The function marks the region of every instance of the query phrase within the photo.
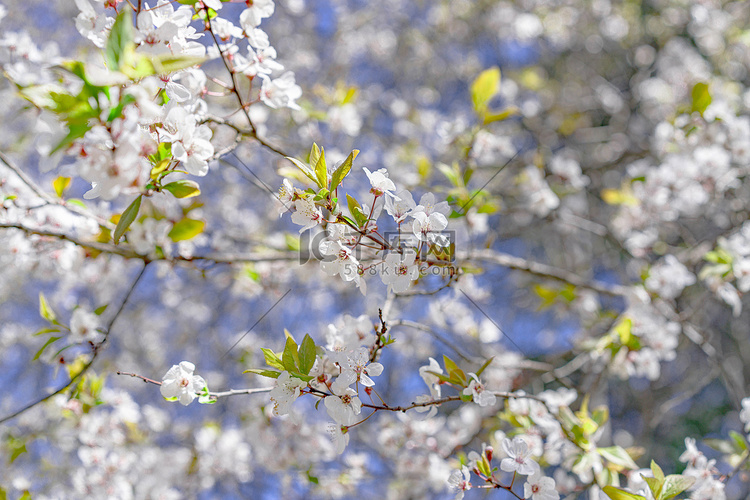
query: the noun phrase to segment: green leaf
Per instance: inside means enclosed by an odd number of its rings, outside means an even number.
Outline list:
[[[311,169],[310,166],[299,160],[295,158],[289,157],[284,157],[293,163],[312,181],[317,184],[318,182],[315,175]]]
[[[310,470],[308,470],[307,472],[306,470],[306,475],[309,482],[318,485],[319,483],[319,479],[311,474]]]
[[[661,496],[659,500],[668,500],[678,495],[692,486],[697,479],[694,477],[679,475],[668,475],[666,478],[662,491]]]
[[[423,181],[427,179],[431,173],[432,165],[429,159],[424,156],[420,156],[417,160],[416,164],[417,172]]]
[[[183,69],[199,65],[206,61],[205,57],[186,55],[162,54],[163,55],[152,56],[150,62],[152,63],[155,73],[161,75],[172,73]]]
[[[157,152],[149,156],[149,158],[153,164],[157,165],[162,161],[166,159],[172,160],[171,148],[172,144],[170,143],[159,143],[157,148]]]
[[[11,464],[22,454],[27,452],[26,444],[25,440],[11,436],[8,436],[7,441],[7,446],[10,451],[10,457],[9,461]]]
[[[178,180],[164,185],[163,188],[173,194],[177,198],[188,198],[198,196],[201,192],[197,182],[190,180]]]
[[[133,34],[132,11],[126,8],[122,10],[116,19],[112,27],[105,49],[105,61],[110,71],[119,71],[121,66],[128,63],[127,60],[133,56],[135,50],[135,46],[133,42]]]
[[[199,396],[198,400],[200,404],[216,404],[218,397],[210,395],[207,385],[202,390]]]
[[[275,379],[279,377],[280,373],[280,372],[275,371],[271,370],[259,369],[248,369],[242,372],[245,373],[251,373]]]
[[[476,376],[479,377],[486,368],[491,364],[494,359],[494,355],[493,357],[489,358],[480,368],[476,373]]]
[[[740,454],[748,449],[747,447],[747,443],[743,435],[735,431],[729,431],[730,437],[734,444],[736,453]]]
[[[468,386],[468,380],[464,372],[460,368],[455,370],[451,370],[449,373],[450,378],[452,383],[464,387]]]
[[[84,136],[91,127],[87,122],[82,124],[69,124],[68,127],[69,132],[51,151],[49,154],[51,155],[62,149],[66,149],[71,146],[74,141]]]
[[[47,327],[49,328],[45,328],[41,329],[33,334],[33,336],[38,336],[49,333],[59,333],[60,329],[56,327]]]
[[[447,373],[448,372],[449,373],[455,370],[459,370],[459,368],[457,364],[450,358],[446,355],[444,355],[443,357],[444,365]]]
[[[262,353],[263,352],[266,363],[271,367],[279,369],[283,371],[285,368],[282,359],[277,356],[272,350],[265,348],[261,348]]]
[[[139,195],[126,209],[121,215],[114,232],[114,243],[117,245],[124,234],[136,218],[138,214],[140,207],[142,195]]]
[[[44,294],[41,291],[39,294],[39,311],[41,316],[46,320],[51,323],[56,324],[57,319],[55,314],[53,310],[50,306]]]
[[[451,383],[451,381],[450,377],[442,373],[435,372],[427,369],[427,373],[429,373],[435,376],[442,381],[447,383]]]
[[[282,358],[284,369],[290,372],[300,372],[299,366],[300,366],[297,344],[291,336],[287,336]]]
[[[605,406],[594,409],[592,413],[591,417],[594,422],[600,427],[604,425],[608,420],[609,416],[609,412],[608,407]]]
[[[108,304],[105,304],[95,309],[94,312],[95,315],[99,316],[104,313],[108,306]]]
[[[351,213],[355,220],[358,227],[364,226],[367,221],[367,216],[363,212],[359,203],[354,198],[347,194],[347,199],[348,207]]]
[[[122,112],[125,106],[136,102],[136,98],[130,94],[125,94],[117,105],[111,109],[106,122],[110,123],[114,120],[118,118],[122,117]]]
[[[71,177],[64,177],[60,176],[55,179],[52,184],[54,190],[58,197],[62,198],[64,192],[71,183]]]
[[[334,171],[331,177],[330,191],[334,192],[351,170],[353,161],[359,155],[359,150],[353,150],[343,163]]]
[[[19,498],[19,500],[32,500],[32,497],[29,491],[25,490],[23,493]]]
[[[325,154],[323,149],[320,150],[320,155],[317,162],[315,164],[315,173],[318,185],[322,188],[327,188],[328,184],[328,176],[327,167],[325,159]]]
[[[457,166],[450,167],[443,163],[437,163],[436,166],[438,169],[454,186],[459,187],[461,186],[460,177],[458,171]]]
[[[647,484],[652,494],[655,499],[661,499],[661,495],[662,489],[664,485],[664,480],[645,476],[641,474],[642,478]]]
[[[601,456],[616,465],[630,469],[637,469],[638,466],[633,459],[623,447],[619,446],[610,446],[606,448],[597,448]]]
[[[652,460],[650,466],[650,468],[655,478],[660,481],[663,482],[665,478],[663,471],[660,467],[656,462]]]
[[[498,121],[502,121],[510,117],[520,114],[520,110],[514,106],[512,106],[507,108],[502,111],[495,113],[490,113],[485,115],[483,120],[483,124],[486,125]]]
[[[601,489],[606,494],[613,500],[645,500],[647,499],[643,496],[631,493],[616,487],[610,486],[606,486]]]
[[[475,110],[480,117],[484,118],[487,108],[489,102],[492,98],[499,90],[501,75],[500,71],[498,67],[493,67],[480,73],[471,85],[470,89],[473,105]]]
[[[321,150],[317,144],[313,143],[310,154],[309,155],[309,159],[310,165],[316,165],[319,160],[321,154]]]
[[[204,230],[206,223],[202,221],[188,218],[184,218],[175,224],[168,234],[168,237],[175,242],[188,240],[200,234]]]
[[[712,102],[712,98],[709,92],[707,83],[699,82],[693,86],[691,94],[692,100],[692,110],[693,112],[697,111],[702,115],[707,108]]]
[[[316,347],[314,341],[309,334],[306,334],[299,348],[299,352],[300,372],[306,375],[309,374],[315,362],[316,356]]]
[[[62,338],[63,337],[57,337],[53,336],[49,338],[48,339],[44,345],[39,349],[33,358],[33,360],[37,360],[49,346],[58,340]]]

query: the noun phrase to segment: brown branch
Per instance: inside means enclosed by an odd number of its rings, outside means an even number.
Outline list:
[[[574,273],[551,266],[503,253],[489,250],[482,250],[459,256],[459,260],[488,262],[512,269],[526,272],[533,275],[566,283],[608,295],[619,296],[628,296],[628,287],[606,283],[596,280],[587,280]],[[219,253],[188,257],[178,256],[162,259],[171,262],[180,262],[208,261],[218,264],[234,264],[246,262],[289,262],[297,260],[302,263],[309,262],[314,257],[310,254],[301,254],[297,252],[280,251],[271,253]],[[149,256],[137,253],[131,248],[105,243],[84,241],[74,237],[61,233],[27,227],[19,223],[0,223],[0,228],[16,228],[31,234],[56,238],[70,242],[82,247],[97,250],[101,252],[120,255],[127,258],[135,258],[148,262],[152,260]]]
[[[24,184],[25,184],[47,204],[61,206],[74,213],[94,220],[100,225],[111,230],[115,230],[115,225],[108,221],[77,205],[68,203],[61,199],[57,199],[48,194],[39,186],[19,167],[6,155],[0,151],[0,160],[19,177]]]
[[[628,287],[620,285],[606,283],[598,280],[588,280],[575,273],[548,265],[503,253],[490,250],[478,250],[459,256],[461,260],[488,262],[512,269],[523,271],[533,275],[566,283],[612,296],[628,296]]]
[[[72,243],[83,248],[89,248],[100,252],[120,255],[127,258],[135,258],[143,260],[149,260],[146,256],[139,254],[128,247],[93,241],[84,241],[75,237],[62,233],[39,229],[29,227],[19,223],[8,223],[0,222],[0,229],[5,228],[13,228],[18,229],[30,234],[46,237],[54,238]]]
[[[235,73],[228,63],[220,44],[211,26],[211,23],[208,19],[205,24],[206,29],[210,34],[220,54],[223,63],[230,76],[232,83],[231,90],[236,97],[242,111],[246,118],[251,129],[247,135],[253,138],[266,148],[275,153],[283,157],[291,156],[270,143],[265,139],[258,135],[257,129],[253,123],[248,110],[248,106],[244,101],[240,93]]]

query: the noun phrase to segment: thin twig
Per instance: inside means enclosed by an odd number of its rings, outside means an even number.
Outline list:
[[[611,284],[596,280],[588,280],[575,273],[548,265],[503,253],[491,250],[480,250],[458,257],[463,260],[489,262],[512,269],[519,270],[541,277],[551,279],[612,296],[626,296],[630,293],[628,287],[620,285]]]
[[[49,205],[54,205],[61,206],[74,213],[94,220],[100,225],[111,230],[115,230],[115,225],[103,218],[98,216],[87,210],[77,205],[70,204],[61,199],[57,199],[48,194],[39,186],[19,167],[6,155],[0,151],[0,160],[18,176],[24,184],[25,184]]]
[[[80,371],[70,378],[70,380],[53,392],[30,403],[15,412],[0,419],[0,424],[7,422],[36,406],[63,392],[73,385],[76,381],[86,374],[102,350],[101,347],[105,344],[115,322],[122,312],[131,295],[144,273],[148,264],[145,264],[130,287],[114,316],[111,318],[104,331],[104,337],[101,342],[95,345],[91,359],[84,365]]]

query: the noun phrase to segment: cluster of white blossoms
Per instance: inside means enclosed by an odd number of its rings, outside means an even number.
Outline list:
[[[504,458],[500,461],[500,469],[504,472],[513,473],[513,480],[516,475],[527,476],[524,486],[524,498],[535,500],[557,500],[561,497],[555,488],[555,479],[545,476],[538,462],[533,459],[533,451],[524,438],[516,436],[512,440],[508,438],[502,439],[501,444]],[[493,448],[484,445],[483,453],[479,454],[473,451],[468,454],[469,464],[462,466],[460,470],[454,470],[448,478],[448,484],[451,489],[457,492],[455,499],[460,500],[464,497],[464,492],[472,488],[471,479],[471,472],[475,473],[485,482],[495,485],[498,480],[493,474],[489,472],[494,452]]]
[[[207,75],[196,65],[208,58],[224,58],[232,73],[252,81],[258,76],[257,102],[262,102],[271,108],[299,108],[295,101],[302,95],[291,71],[274,78],[274,74],[283,69],[266,34],[258,25],[275,11],[272,0],[251,3],[239,16],[240,27],[215,14],[223,7],[221,1],[175,6],[167,0],[159,0],[153,7],[145,3],[138,13],[131,37],[135,53],[130,55],[127,47],[118,47],[120,60],[107,60],[107,69],[97,61],[85,63],[73,71],[86,85],[79,95],[80,83],[73,78],[59,79],[54,71],[63,63],[53,46],[41,50],[22,34],[6,33],[0,41],[0,64],[8,76],[25,90],[28,99],[45,110],[39,123],[40,135],[37,146],[41,154],[64,153],[75,158],[74,168],[77,174],[93,186],[85,197],[112,200],[120,195],[143,192],[155,161],[148,158],[160,147],[168,146],[167,153],[157,160],[172,159],[191,175],[205,176],[215,151],[211,141],[213,132],[204,121],[207,116]],[[87,0],[75,0],[80,12],[76,19],[76,27],[82,35],[98,47],[111,51],[113,30],[120,30],[111,9],[101,11]],[[192,23],[197,10],[205,13],[210,7],[215,13],[204,32],[198,32]],[[144,61],[154,61],[156,75],[145,74],[131,79],[122,72],[143,71]],[[207,50],[202,41],[209,30],[220,42]],[[59,95],[70,94],[66,99],[81,100],[77,108],[60,97],[42,95],[51,89]],[[174,65],[176,60],[178,67],[159,70],[161,63]],[[135,66],[130,69],[117,66],[131,63]],[[242,53],[239,45],[245,42],[247,46]]]
[[[613,222],[613,230],[623,241],[627,249],[637,256],[643,256],[659,241],[668,235],[660,233],[665,223],[688,217],[694,217],[700,213],[713,218],[718,225],[726,225],[726,192],[741,186],[741,179],[748,174],[747,165],[750,158],[750,118],[739,115],[727,101],[715,100],[701,116],[681,115],[672,122],[663,122],[657,127],[652,141],[655,158],[640,160],[630,165],[628,171],[629,182],[622,192],[620,212]]]
[[[717,246],[715,250],[708,253],[705,257],[709,262],[701,271],[700,276],[711,289],[726,303],[731,306],[734,316],[739,316],[742,311],[742,305],[741,296],[750,290],[750,223],[745,222],[740,228],[727,237],[720,237],[717,241]]]
[[[346,430],[363,419],[360,391],[364,390],[369,394],[375,382],[372,378],[380,375],[383,371],[383,365],[371,360],[372,342],[375,338],[373,325],[364,315],[356,319],[346,315],[340,328],[330,324],[327,337],[328,342],[323,355],[317,355],[306,382],[284,370],[278,377],[276,384],[269,395],[274,404],[274,414],[279,416],[288,414],[292,403],[301,395],[303,391],[323,398],[327,413],[334,422],[330,427],[331,434],[334,439],[338,453],[342,453],[349,439]]]
[[[679,457],[680,462],[687,463],[682,476],[692,483],[686,490],[690,493],[689,499],[694,500],[726,500],[725,484],[720,478],[721,474],[716,467],[716,460],[707,458],[697,447],[695,439],[688,437],[684,439],[686,449]],[[649,499],[653,499],[654,495],[646,480],[654,477],[653,471],[648,469],[631,471],[628,477],[628,490]]]
[[[324,224],[326,237],[319,245],[320,252],[326,257],[321,261],[321,267],[325,273],[331,276],[339,275],[343,281],[355,283],[362,293],[366,293],[367,285],[364,276],[378,274],[390,291],[402,294],[436,262],[428,262],[428,255],[447,249],[451,242],[444,232],[448,224],[447,216],[452,212],[447,201],[437,202],[434,193],[423,194],[418,205],[410,192],[404,189],[398,191],[385,168],[372,172],[364,168],[371,186],[370,193],[374,196],[371,205],[360,205],[348,195],[355,205],[349,204],[350,217],[343,217],[340,208],[325,205],[326,199],[298,189],[285,179],[277,197],[283,206],[280,213],[292,210],[291,221],[301,226],[300,233]],[[397,232],[382,232],[378,220],[384,209],[396,225]],[[328,209],[333,220],[328,220],[323,213],[324,208]],[[378,252],[383,252],[386,256],[378,258]],[[374,254],[367,249],[377,248]]]
[[[679,323],[667,320],[659,302],[652,303],[639,298],[633,297],[629,306],[623,314],[621,321],[613,329],[609,338],[602,339],[600,346],[611,345],[608,341],[619,347],[612,353],[606,349],[598,352],[597,356],[611,357],[613,371],[624,380],[633,377],[644,377],[650,380],[657,380],[661,373],[661,363],[675,359],[682,329]]]
[[[14,377],[24,349],[68,375],[72,390],[20,416],[17,426],[0,427],[0,442],[12,458],[0,473],[0,495],[48,498],[175,498],[220,495],[258,477],[258,489],[270,477],[277,493],[348,499],[377,481],[374,494],[395,498],[436,497],[449,485],[460,499],[468,489],[504,488],[517,497],[546,500],[585,495],[601,498],[627,477],[631,493],[654,497],[624,442],[647,446],[618,426],[631,408],[592,406],[610,376],[666,382],[685,364],[674,363],[682,335],[703,329],[719,347],[723,324],[696,303],[717,294],[739,316],[750,285],[750,224],[747,220],[750,138],[746,6],[740,1],[656,2],[643,12],[631,2],[471,2],[392,3],[287,1],[276,23],[266,22],[276,9],[273,0],[150,0],[75,0],[75,24],[92,55],[67,60],[41,38],[7,31],[0,34],[0,65],[8,80],[0,92],[21,93],[29,110],[8,128],[0,171],[0,282],[2,363]],[[230,393],[251,395],[200,412],[138,405],[92,372],[101,368],[164,373],[166,354],[196,341],[207,362],[248,310],[245,302],[224,300],[239,267],[252,286],[253,302],[293,281],[311,286],[295,314],[306,324],[342,305],[318,280],[288,264],[295,243],[285,232],[269,232],[268,203],[249,193],[240,168],[217,170],[212,162],[229,151],[251,158],[260,180],[286,145],[342,138],[370,147],[367,194],[343,193],[351,161],[328,168],[312,159],[300,175],[285,179],[279,197],[294,224],[320,235],[321,270],[365,292],[367,275],[378,274],[389,294],[377,327],[367,316],[346,316],[318,331],[323,346],[307,340],[282,354],[262,350],[271,370],[248,370],[274,379],[273,385],[213,394],[188,360],[171,367],[161,380],[160,393],[169,401],[209,403]],[[693,500],[723,499],[736,489],[727,476],[687,438],[683,478],[694,479],[687,493]],[[29,276],[43,283],[62,319],[39,307],[51,327],[29,336],[27,320],[6,324],[29,285]],[[535,292],[558,313],[535,339],[545,360],[503,350],[504,336],[540,326],[527,313]],[[477,66],[498,48],[509,68],[502,86],[478,100],[483,81]],[[20,156],[26,118],[33,120],[41,173],[13,166],[4,156]],[[293,67],[309,70],[316,82],[304,103],[296,78],[278,59],[272,38]],[[525,292],[492,265],[551,281]],[[28,384],[11,384],[1,404],[8,412],[25,401]],[[471,233],[472,248],[463,247],[454,268],[448,218],[453,230]],[[745,467],[746,443],[732,434],[726,461]],[[417,372],[429,392],[404,401],[384,401],[412,389]],[[48,480],[26,485],[16,472],[53,472]],[[722,372],[731,372],[735,359],[713,359],[707,341],[702,350]],[[209,222],[194,256],[181,245]],[[443,288],[406,293],[416,284],[433,285],[432,273],[441,276]],[[313,405],[293,404],[299,397],[315,400],[320,419],[301,414]],[[284,124],[265,121],[279,108],[294,110]],[[128,276],[141,265],[146,277],[127,292]],[[706,241],[715,248],[703,257],[689,250]],[[750,397],[738,415],[750,431]],[[73,349],[41,351],[59,338]],[[392,342],[396,363],[378,363]],[[208,175],[204,198],[192,178]],[[445,351],[466,361],[466,374],[449,358]],[[47,172],[58,165],[59,175],[50,188]],[[252,346],[264,340],[263,333],[252,332]],[[134,204],[115,213],[125,197]],[[358,443],[339,460],[350,439]],[[138,380],[110,377],[124,386]],[[373,295],[363,306],[373,315]],[[120,335],[122,326],[140,335]]]

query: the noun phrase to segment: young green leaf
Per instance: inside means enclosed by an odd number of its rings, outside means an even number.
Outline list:
[[[734,445],[734,453],[740,454],[744,452],[748,449],[746,440],[743,435],[735,431],[729,431],[729,435]]]
[[[494,67],[484,71],[478,75],[472,84],[470,89],[473,105],[475,110],[480,117],[484,118],[489,102],[492,98],[499,90],[501,75],[500,71],[498,67]]]
[[[317,184],[318,183],[317,179],[315,175],[311,169],[310,166],[299,160],[295,158],[291,157],[285,157],[290,161],[302,171],[309,179]]]
[[[617,446],[598,448],[597,450],[601,456],[613,464],[630,469],[638,469],[637,465],[624,448]]]
[[[248,369],[242,372],[245,373],[251,373],[275,379],[279,377],[280,373],[280,372],[275,371],[271,370],[259,369]]]
[[[135,46],[133,42],[133,32],[132,13],[131,9],[123,9],[115,20],[105,47],[105,61],[108,68],[112,71],[119,71],[122,66],[128,63],[127,59],[131,58],[135,50]]]
[[[315,173],[318,185],[322,188],[327,188],[328,184],[328,175],[326,162],[325,158],[325,154],[323,149],[320,150],[320,155],[317,162],[315,164]]]
[[[483,119],[483,124],[486,125],[498,121],[502,121],[510,117],[520,114],[520,110],[515,106],[511,106],[499,112],[486,114]]]
[[[273,368],[276,368],[283,371],[285,368],[282,359],[277,356],[272,350],[265,348],[261,348],[261,350],[264,355],[265,360],[268,365]]]
[[[155,73],[161,75],[172,73],[183,69],[199,65],[206,61],[205,57],[186,55],[176,55],[169,53],[151,57],[150,61],[153,66]]]
[[[670,500],[689,488],[695,483],[696,479],[695,477],[680,475],[670,475],[666,477],[661,494],[660,500]]]
[[[665,477],[664,473],[660,467],[656,462],[652,460],[650,466],[652,472],[654,477],[655,478],[661,481],[663,481]]]
[[[290,372],[300,372],[299,366],[300,366],[298,351],[298,346],[292,337],[288,335],[282,355],[282,360],[284,369]]]
[[[142,195],[139,195],[126,209],[121,215],[114,232],[114,243],[117,245],[124,234],[137,217],[140,207]]]
[[[468,387],[468,380],[464,372],[460,369],[451,370],[449,373],[450,378],[452,383],[464,387]]]
[[[643,496],[628,492],[624,490],[611,486],[606,486],[602,488],[603,492],[613,500],[645,500],[647,499]]]
[[[187,198],[197,196],[199,195],[201,191],[197,182],[190,180],[178,180],[164,185],[163,188],[173,194],[177,198]]]
[[[71,177],[63,177],[61,176],[56,178],[53,182],[53,187],[58,197],[62,198],[64,192],[71,183]]]
[[[60,333],[60,329],[57,327],[47,327],[49,328],[45,328],[41,329],[33,334],[33,336],[38,336],[43,335],[49,333]]]
[[[321,154],[321,150],[317,144],[313,143],[310,154],[309,155],[309,159],[310,165],[316,165],[318,162]]]
[[[712,97],[709,92],[707,83],[699,82],[693,86],[691,94],[692,100],[692,112],[696,111],[702,115],[712,101]]]
[[[359,203],[354,198],[347,194],[348,207],[351,213],[355,220],[358,227],[362,227],[367,221],[367,216],[363,212]]]
[[[309,334],[306,334],[299,348],[300,373],[307,375],[312,370],[316,357],[316,347],[314,341]]]
[[[330,191],[333,192],[341,184],[343,180],[348,174],[351,170],[353,161],[359,155],[359,150],[353,150],[343,163],[334,171],[331,177]]]
[[[50,306],[44,294],[41,291],[39,294],[39,307],[40,315],[46,320],[51,323],[56,324],[56,316],[53,310]]]
[[[199,396],[198,400],[200,404],[212,404],[216,403],[218,398],[215,396],[210,395],[208,387],[204,387]]]
[[[33,358],[33,360],[37,360],[49,346],[58,340],[62,338],[63,337],[59,337],[51,336],[53,337],[49,337],[45,344],[37,351]]]
[[[184,218],[175,224],[168,234],[168,237],[175,242],[188,240],[200,234],[204,230],[206,223],[202,221],[188,218]]]
[[[445,368],[448,373],[459,369],[458,365],[450,358],[446,355],[444,355],[443,358]]]
[[[494,359],[494,355],[493,357],[489,358],[480,368],[476,373],[477,377],[479,377],[486,368],[491,364]]]
[[[662,490],[664,485],[664,480],[651,477],[646,477],[641,474],[642,478],[647,484],[652,494],[655,499],[660,499]]]

